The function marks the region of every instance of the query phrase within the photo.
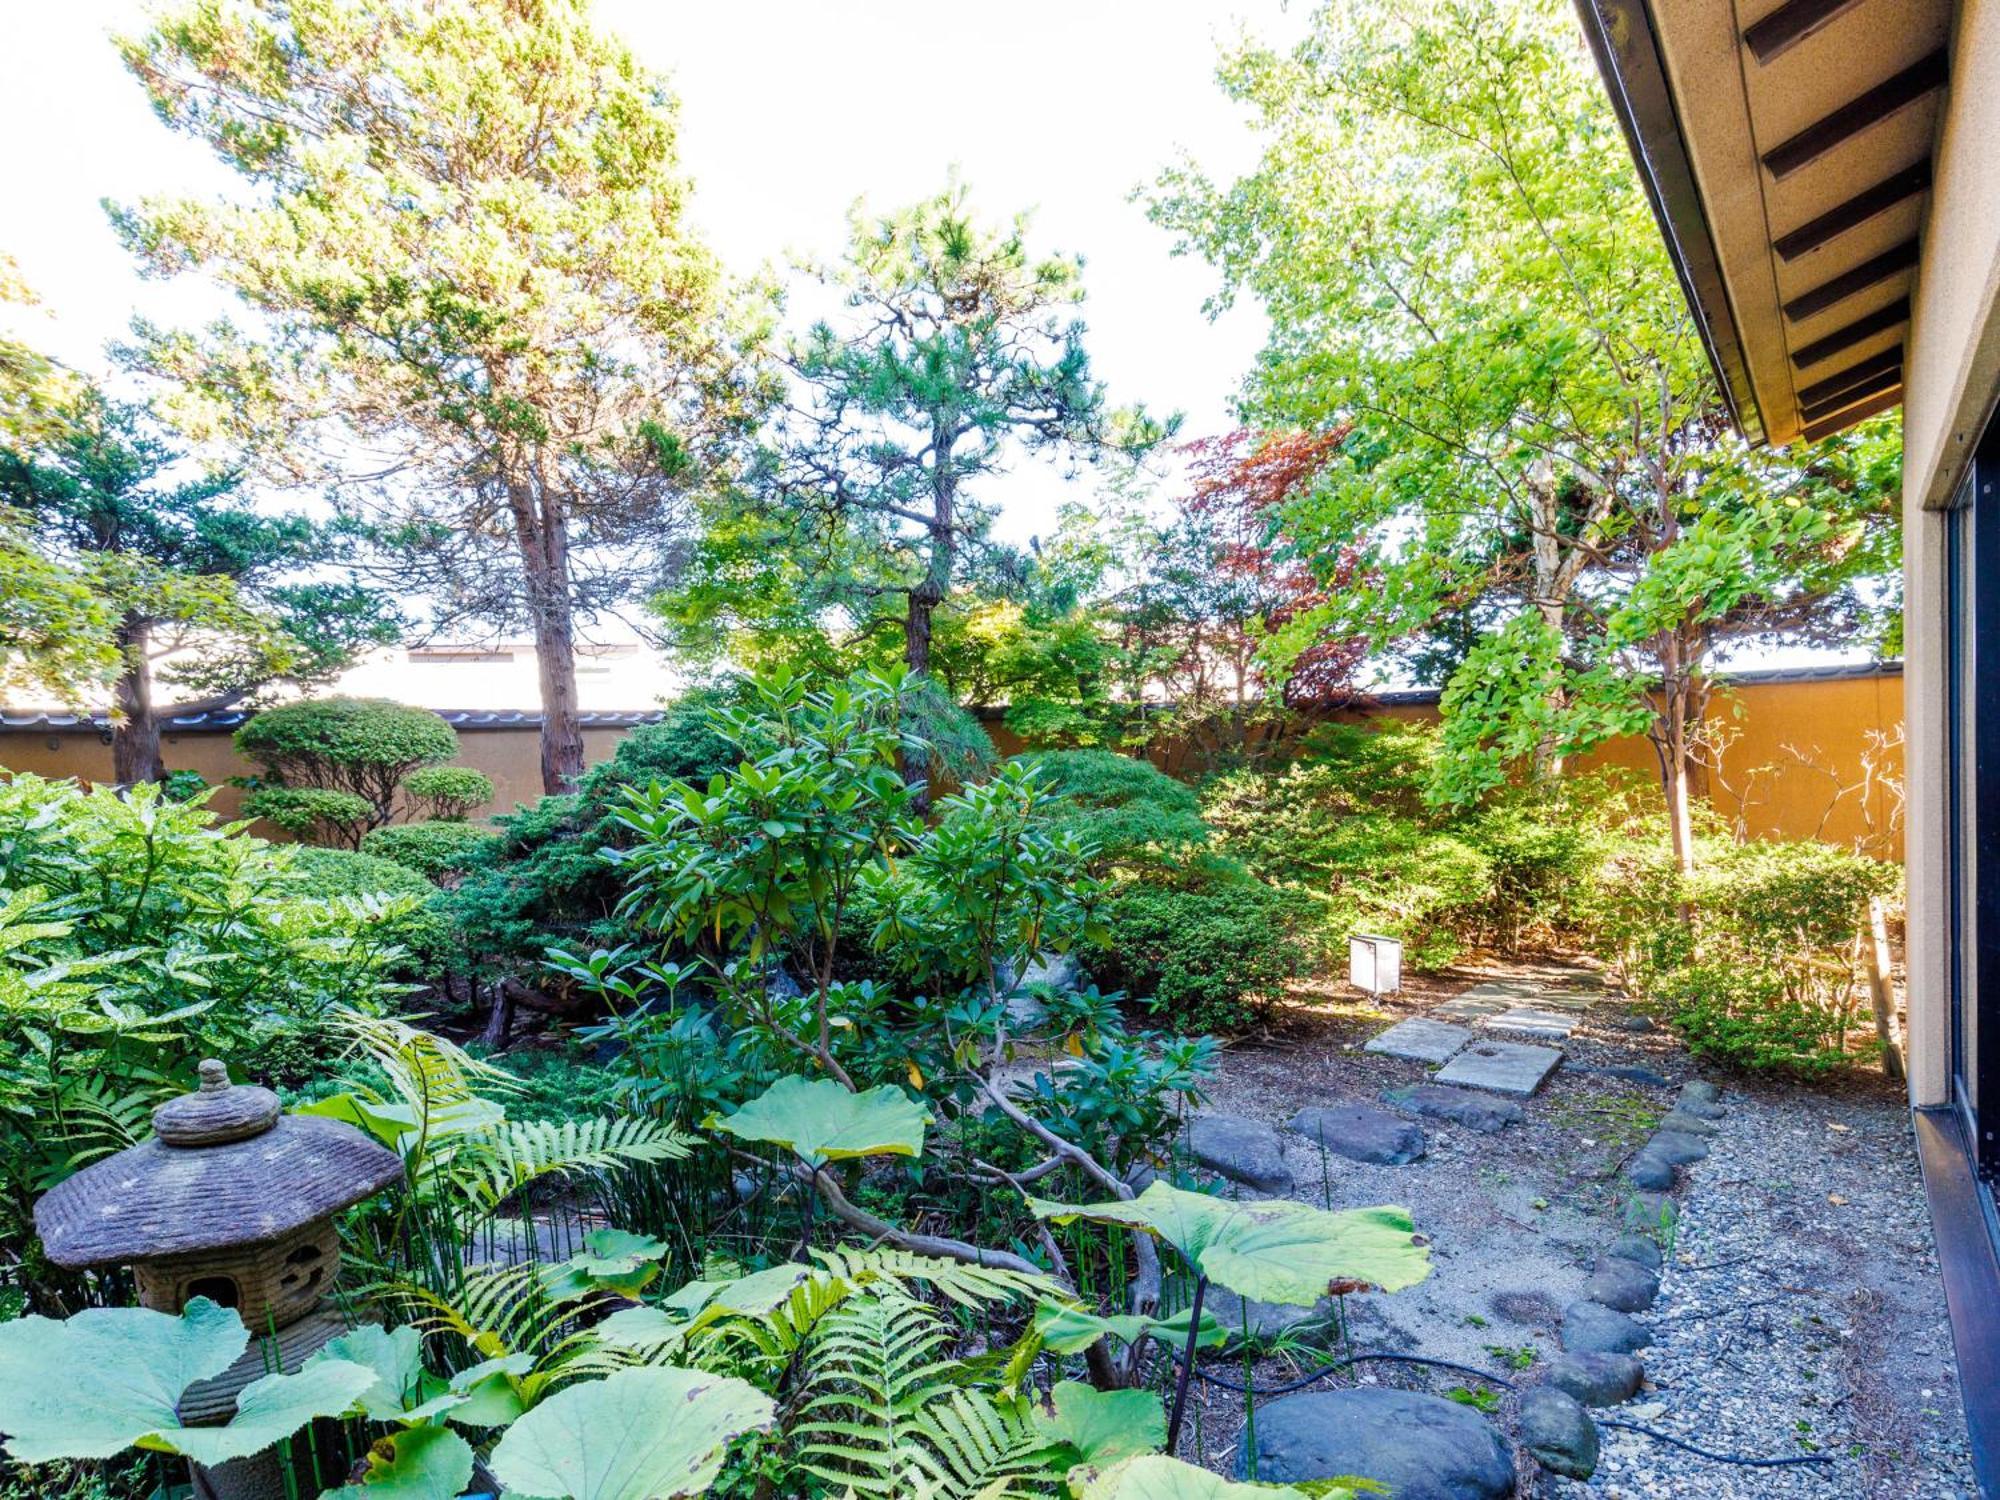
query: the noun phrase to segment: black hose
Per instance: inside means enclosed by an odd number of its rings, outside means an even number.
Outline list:
[[[1370,1351],[1342,1356],[1295,1379],[1275,1386],[1259,1387],[1207,1371],[1195,1365],[1191,1373],[1205,1383],[1262,1400],[1293,1393],[1340,1370],[1365,1362],[1400,1363],[1445,1369],[1512,1391],[1520,1389],[1515,1382],[1454,1361],[1398,1352]],[[1711,1461],[1743,1467],[1770,1468],[1836,1462],[1836,1455],[1816,1454],[1763,1458],[1718,1453],[1649,1427],[1616,1418],[1594,1417],[1596,1425],[1636,1433]],[[1184,1357],[1168,1344],[1169,1355],[1178,1365]]]
[[[1600,1426],[1636,1433],[1712,1461],[1741,1466],[1765,1468],[1836,1462],[1836,1455],[1820,1453],[1772,1458],[1755,1458],[1717,1453],[1658,1430],[1624,1420],[1601,1417],[1595,1419]]]

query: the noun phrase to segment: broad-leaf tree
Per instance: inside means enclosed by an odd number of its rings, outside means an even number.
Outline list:
[[[194,695],[179,711],[210,710],[231,706],[273,682],[308,688],[331,679],[365,646],[395,639],[398,618],[382,595],[324,571],[344,549],[337,532],[301,514],[261,512],[242,492],[242,476],[231,471],[182,472],[180,458],[138,407],[111,401],[94,391],[76,404],[63,431],[32,446],[0,446],[0,503],[26,516],[43,555],[75,567],[90,580],[100,604],[114,615],[118,658],[113,735],[114,779],[122,783],[159,780],[164,775],[155,694],[156,663],[173,657],[157,675]]]
[[[1799,635],[1857,614],[1894,569],[1893,510],[1874,431],[1789,455],[1759,455],[1737,438],[1614,120],[1564,0],[1370,0],[1318,9],[1305,40],[1285,54],[1247,43],[1223,59],[1223,88],[1251,108],[1264,153],[1250,174],[1223,186],[1188,164],[1163,176],[1152,212],[1224,273],[1223,300],[1250,293],[1269,311],[1271,340],[1244,392],[1245,415],[1271,431],[1346,432],[1339,458],[1285,504],[1274,530],[1329,585],[1340,567],[1358,567],[1368,586],[1333,589],[1274,638],[1279,663],[1327,635],[1353,630],[1379,647],[1477,628],[1445,687],[1450,749],[1437,792],[1454,801],[1479,795],[1524,759],[1553,776],[1566,756],[1618,733],[1643,730],[1655,740],[1676,850],[1691,858],[1689,769],[1702,729],[1704,667],[1729,641]]]
[[[585,0],[331,0],[306,6],[267,0],[224,6],[196,0],[172,6],[121,50],[166,124],[212,147],[254,190],[233,202],[156,198],[114,211],[127,243],[152,273],[203,272],[236,291],[253,319],[191,335],[140,326],[135,360],[182,385],[171,409],[192,433],[247,439],[272,470],[300,480],[340,480],[339,500],[366,516],[395,548],[402,586],[431,596],[437,624],[531,630],[539,662],[544,787],[562,790],[584,767],[573,655],[577,631],[603,612],[655,591],[676,555],[686,498],[720,460],[749,401],[718,266],[685,224],[688,184],[678,168],[675,100],[623,45],[591,27]]]

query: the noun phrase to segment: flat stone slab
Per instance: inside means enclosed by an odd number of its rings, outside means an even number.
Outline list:
[[[1470,1029],[1422,1017],[1414,1017],[1398,1023],[1366,1042],[1364,1050],[1401,1058],[1429,1063],[1444,1063],[1474,1039]]]
[[[1566,1038],[1573,1032],[1580,1018],[1580,1012],[1539,1006],[1518,1007],[1486,1018],[1479,1023],[1486,1028],[1557,1038]]]
[[[1283,1142],[1276,1128],[1264,1122],[1236,1116],[1204,1113],[1193,1116],[1186,1135],[1190,1154],[1198,1165],[1257,1191],[1282,1195],[1291,1192],[1294,1177],[1285,1163]]]
[[[1386,1090],[1381,1097],[1386,1104],[1433,1118],[1444,1119],[1482,1133],[1496,1133],[1508,1125],[1522,1122],[1526,1116],[1519,1105],[1467,1090],[1425,1084],[1406,1088]]]
[[[1459,1053],[1435,1077],[1439,1083],[1487,1090],[1524,1097],[1532,1095],[1563,1060],[1559,1049],[1501,1041],[1481,1040]]]
[[[1420,1126],[1369,1103],[1348,1103],[1327,1107],[1307,1107],[1297,1112],[1288,1128],[1331,1151],[1353,1160],[1382,1165],[1404,1165],[1424,1155],[1427,1146]]]

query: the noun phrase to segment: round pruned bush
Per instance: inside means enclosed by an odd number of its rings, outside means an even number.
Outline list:
[[[262,819],[303,842],[357,848],[373,821],[376,808],[367,798],[351,792],[322,787],[263,787],[246,794],[242,809],[247,817]]]
[[[234,734],[236,750],[263,767],[262,785],[344,791],[366,799],[373,809],[370,827],[390,821],[398,788],[414,769],[450,760],[459,748],[455,732],[434,712],[381,700],[330,698],[283,705],[258,714]]]
[[[336,902],[345,897],[414,898],[414,908],[381,924],[381,937],[405,950],[406,959],[399,969],[408,974],[433,973],[453,946],[452,930],[436,898],[439,893],[428,879],[400,863],[365,852],[337,848],[301,847],[291,850],[284,874],[291,898]]]
[[[1093,849],[1092,864],[1098,870],[1172,865],[1184,862],[1190,850],[1206,843],[1209,837],[1196,790],[1159,770],[1149,761],[1104,750],[1086,749],[1028,753],[1014,759],[1035,769],[1043,782],[1065,798],[1052,814],[1054,828],[1075,836]]]
[[[457,766],[425,766],[411,772],[403,783],[405,793],[433,820],[462,822],[472,811],[493,801],[496,790],[491,778],[473,768]]]
[[[444,883],[462,871],[484,851],[498,841],[499,835],[489,828],[461,821],[437,819],[404,824],[392,824],[370,831],[361,841],[361,852],[395,863],[434,882]]]
[[[1135,881],[1116,892],[1100,908],[1101,932],[1094,941],[1088,964],[1101,986],[1119,988],[1150,1006],[1169,1028],[1185,1034],[1238,1030],[1261,1021],[1284,994],[1289,981],[1313,968],[1319,915],[1311,899],[1298,892],[1257,881],[1232,865],[1205,859],[1180,879]]]

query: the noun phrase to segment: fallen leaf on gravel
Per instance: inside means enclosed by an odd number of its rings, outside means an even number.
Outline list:
[[[1838,1194],[1829,1194],[1827,1200],[1831,1205],[1838,1206],[1845,1206],[1849,1200]]]

